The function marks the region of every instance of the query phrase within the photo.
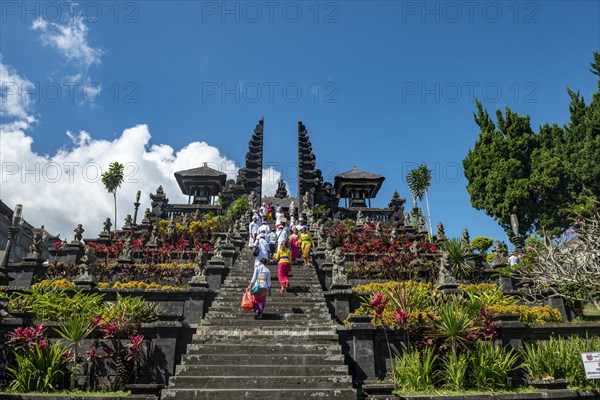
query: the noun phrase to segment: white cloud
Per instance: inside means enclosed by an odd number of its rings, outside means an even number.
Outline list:
[[[65,25],[46,21],[40,17],[32,23],[31,29],[41,32],[41,40],[43,44],[56,50],[70,62],[82,68],[86,71],[94,64],[100,64],[103,51],[89,45],[87,36],[88,32],[88,28],[84,22],[83,17],[73,18]]]
[[[0,117],[7,119],[15,119],[15,121],[8,123],[12,125],[9,129],[25,129],[36,120],[30,113],[32,101],[28,94],[33,88],[33,83],[18,74],[16,70],[10,66],[3,64],[2,59],[2,55],[0,52]]]
[[[151,135],[146,125],[138,125],[123,131],[121,135],[113,140],[96,140],[87,132],[67,133],[72,142],[72,148],[63,148],[53,155],[40,155],[31,150],[33,139],[21,130],[2,130],[2,146],[0,150],[2,160],[2,200],[11,207],[18,203],[24,205],[24,216],[28,222],[38,226],[43,224],[51,233],[72,238],[74,229],[78,223],[82,223],[86,233],[85,237],[96,237],[101,230],[103,219],[113,216],[113,197],[104,189],[99,176],[113,160],[126,164],[125,181],[117,193],[118,213],[118,227],[122,226],[125,215],[134,213],[133,204],[137,190],[142,190],[142,204],[138,213],[140,220],[146,207],[150,207],[149,193],[155,193],[157,186],[162,185],[171,203],[187,203],[187,196],[183,195],[174,178],[174,172],[201,166],[204,162],[228,174],[228,178],[235,178],[238,169],[233,161],[224,156],[218,149],[204,142],[193,142],[178,151],[165,144],[149,145]],[[269,166],[263,177],[263,194],[274,195],[281,173]]]
[[[262,183],[262,196],[274,196],[278,187],[278,183],[281,177],[282,173],[276,170],[272,167],[269,167],[263,170]]]

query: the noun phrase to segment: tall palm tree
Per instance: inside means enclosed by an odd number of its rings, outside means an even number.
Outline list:
[[[432,236],[432,230],[430,210],[428,199],[428,191],[431,184],[431,171],[425,164],[421,164],[415,169],[408,172],[406,179],[416,209],[417,200],[422,203],[423,197],[425,197],[427,209],[428,219],[429,235]]]
[[[118,162],[114,162],[109,165],[108,170],[102,174],[102,181],[105,187],[108,192],[113,194],[114,200],[114,206],[115,214],[114,218],[115,228],[117,225],[117,209],[116,194],[117,190],[123,182],[124,178],[124,165]]]

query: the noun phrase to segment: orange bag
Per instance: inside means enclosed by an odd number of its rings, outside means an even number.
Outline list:
[[[247,290],[244,294],[244,295],[241,302],[241,308],[245,310],[250,311],[253,309],[253,305],[254,297],[251,292]]]

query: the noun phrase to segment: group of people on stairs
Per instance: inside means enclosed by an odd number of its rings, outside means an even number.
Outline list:
[[[303,218],[298,219],[298,224],[294,225],[294,215],[290,208],[290,226],[287,225],[287,219],[281,207],[276,208],[275,231],[268,226],[269,214],[263,214],[262,207],[258,210],[254,210],[253,215],[248,227],[249,233],[249,245],[252,249],[255,257],[254,272],[248,290],[259,283],[261,289],[254,297],[254,306],[255,318],[262,318],[267,297],[270,293],[271,283],[270,271],[266,265],[269,260],[277,264],[278,272],[278,280],[281,287],[280,293],[285,293],[290,287],[289,276],[292,264],[296,262],[301,255],[304,267],[309,267],[311,263],[310,259],[314,243]]]

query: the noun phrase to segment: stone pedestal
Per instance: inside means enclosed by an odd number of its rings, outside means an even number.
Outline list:
[[[564,323],[568,321],[568,315],[565,306],[564,301],[562,297],[551,297],[547,299],[547,304],[550,306],[559,310],[561,314]]]
[[[313,256],[313,262],[316,266],[318,268],[322,268],[323,264],[325,261],[325,249],[321,247],[317,247]]]
[[[340,288],[335,287],[337,286],[332,286],[331,290],[325,293],[325,297],[327,301],[329,308],[334,314],[335,320],[339,323],[343,323],[343,321],[347,319],[350,312],[350,300],[353,293],[349,285],[344,286],[346,287]]]
[[[95,277],[86,273],[84,274],[76,277],[74,281],[75,285],[75,289],[78,290],[84,289],[85,290],[91,290],[97,286],[97,281]]]
[[[37,259],[33,258],[25,258],[20,263],[16,264],[12,264],[7,270],[9,278],[11,278],[10,285],[17,287],[24,287],[29,288],[31,285],[33,280],[33,276],[37,274],[38,270],[40,273],[42,268],[42,260]]]
[[[224,261],[224,265],[226,268],[230,268],[233,266],[234,258],[235,260],[236,251],[234,246],[228,246],[224,245],[221,251],[221,254]]]
[[[70,243],[63,246],[62,251],[66,257],[66,261],[76,264],[79,264],[79,259],[83,254],[83,245],[80,243]]]
[[[215,290],[219,289],[223,281],[226,269],[224,260],[218,260],[211,259],[208,264],[205,270],[206,279],[208,283],[209,288]]]
[[[324,262],[322,267],[321,269],[323,276],[323,280],[322,284],[324,285],[324,288],[330,288],[332,284],[332,279],[333,263],[329,262]]]
[[[191,278],[189,284],[192,288],[208,288],[209,286],[208,282],[205,275],[203,274],[201,275],[196,275]]]
[[[438,290],[444,293],[449,294],[459,294],[460,292],[458,288],[459,285],[456,283],[448,283],[440,285],[439,284]]]

